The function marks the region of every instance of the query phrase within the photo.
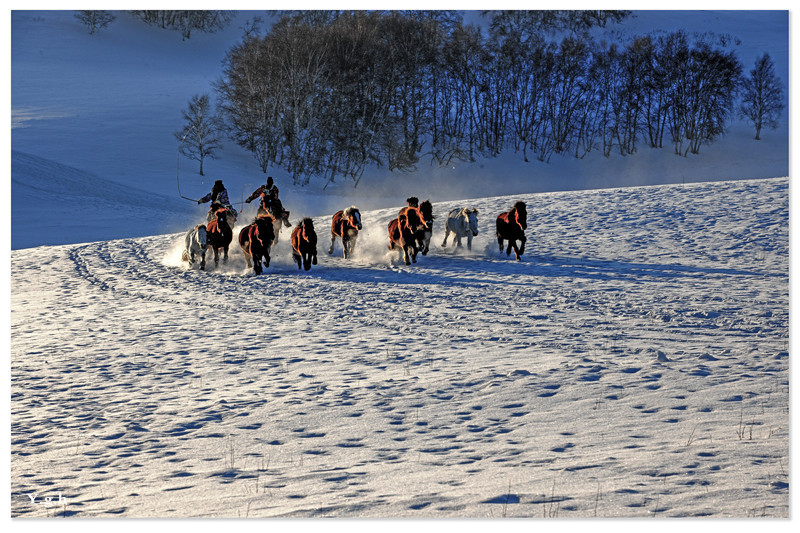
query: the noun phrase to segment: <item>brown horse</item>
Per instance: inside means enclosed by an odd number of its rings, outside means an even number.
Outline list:
[[[239,234],[238,240],[248,266],[253,268],[256,275],[260,275],[263,271],[262,264],[262,259],[265,267],[269,267],[270,261],[270,252],[274,238],[273,219],[269,214],[265,216],[258,216],[253,223],[243,228]]]
[[[218,266],[219,260],[219,250],[223,249],[224,252],[223,263],[227,263],[228,255],[228,250],[233,238],[233,232],[227,221],[228,211],[225,207],[215,211],[216,219],[207,224],[207,244],[214,252],[214,256],[215,266]]]
[[[344,210],[338,212],[333,215],[331,233],[331,244],[328,253],[332,255],[334,248],[334,243],[337,236],[341,239],[342,243],[344,258],[348,258],[352,253],[355,247],[359,230],[362,230],[361,215],[359,210],[356,206],[351,206]]]
[[[412,261],[416,263],[416,258],[419,251],[417,244],[417,232],[426,229],[427,225],[421,212],[419,207],[413,207],[409,206],[400,210],[397,218],[391,221],[388,225],[388,231],[390,240],[389,249],[394,250],[399,248],[402,252],[406,265],[410,265]]]
[[[293,257],[299,268],[302,266],[306,271],[310,270],[312,264],[317,265],[317,236],[315,232],[313,222],[311,218],[304,218],[293,230],[291,236],[292,251]]]
[[[217,202],[212,201],[207,216],[207,222],[212,222],[216,217],[216,212],[220,209],[226,209],[226,220],[230,227],[234,227],[238,215],[235,210],[233,210],[232,206],[225,205]]]
[[[281,201],[278,196],[280,191],[274,186],[268,196],[265,192],[261,194],[261,202],[256,216],[268,215],[272,217],[274,238],[273,241],[273,246],[278,243],[282,227],[291,227],[289,220],[290,212],[285,210]]]
[[[508,243],[506,254],[509,255],[513,247],[517,260],[520,260],[521,256],[524,252],[526,239],[524,231],[527,227],[527,213],[526,204],[519,200],[510,211],[501,214],[497,217],[496,226],[496,233],[501,253],[503,249],[503,241],[507,239]],[[517,241],[520,241],[521,245],[517,247]]]

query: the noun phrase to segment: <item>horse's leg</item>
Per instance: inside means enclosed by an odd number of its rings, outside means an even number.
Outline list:
[[[503,250],[503,240],[504,240],[499,230],[498,230],[496,234],[500,251],[502,252]]]
[[[241,246],[242,252],[246,260],[247,267],[250,268],[253,266],[251,263],[250,253],[249,253],[244,245]]]
[[[467,238],[468,242],[467,245],[469,251],[471,251],[472,247],[472,245],[473,235],[471,231],[467,234]]]
[[[357,239],[357,235],[353,235],[348,241],[348,257],[352,255],[356,244]]]
[[[260,254],[254,254],[252,258],[253,260],[253,268],[256,275],[258,275],[262,274],[263,270],[262,269],[261,258]]]
[[[294,251],[292,253],[294,262],[298,265],[298,269],[302,268],[301,267],[302,261],[301,255]]]
[[[525,236],[523,235],[520,240],[521,242],[521,244],[519,254],[520,256],[524,253],[526,241],[527,240]]]
[[[311,266],[311,256],[310,252],[305,252],[302,257],[303,261],[303,267],[306,271],[310,270]]]
[[[223,263],[226,264],[228,260],[228,255],[229,247],[230,246],[226,245],[223,250],[224,250]]]
[[[201,270],[205,270],[206,260],[205,261],[206,252],[206,248],[203,248],[201,252],[201,257],[200,268]]]
[[[212,247],[214,254],[215,267],[217,267],[219,262],[219,249],[215,247]]]
[[[336,234],[332,232],[331,235],[331,244],[328,253],[330,255],[333,253],[334,249],[334,245]],[[345,257],[347,255],[345,250]],[[344,244],[344,238],[343,240],[343,246]]]
[[[402,248],[403,258],[406,265],[410,265],[411,263],[409,256],[409,248],[407,245],[403,244],[402,243],[401,250]]]
[[[516,243],[513,239],[509,239],[508,244],[506,251],[506,255],[509,256],[512,250],[513,249],[511,248],[516,249]]]
[[[443,241],[441,245],[442,247],[446,247],[448,236],[449,238],[449,229],[446,228],[445,231],[445,236]]]
[[[462,238],[460,234],[456,233],[455,236],[456,242],[456,246],[457,248],[461,248],[462,246]]]

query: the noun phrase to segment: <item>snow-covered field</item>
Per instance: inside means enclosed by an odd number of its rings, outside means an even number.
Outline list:
[[[181,234],[17,250],[11,252],[11,390],[12,516],[22,517],[591,517],[789,517],[788,178],[555,193],[473,199],[470,204],[480,209],[480,231],[471,252],[440,248],[443,217],[460,202],[435,203],[437,220],[431,253],[408,268],[388,254],[384,227],[397,208],[363,213],[365,228],[352,261],[326,254],[328,218],[318,218],[320,262],[307,273],[294,267],[285,239],[275,250],[273,263],[260,278],[247,272],[240,251],[232,249],[229,264],[203,272],[180,266]],[[493,236],[494,218],[520,198],[529,204],[528,250],[519,263],[499,252]]]
[[[245,21],[260,13],[242,11],[228,30],[182,41],[179,34],[148,27],[120,13],[113,26],[91,37],[69,11],[30,10],[11,12],[10,201],[10,358],[10,516],[15,517],[495,517],[790,517],[789,270],[789,113],[757,142],[749,125],[735,119],[724,137],[690,158],[644,148],[632,156],[557,158],[551,164],[524,163],[519,153],[439,169],[423,161],[414,175],[370,168],[356,190],[350,182],[296,188],[280,169],[271,169],[293,221],[312,215],[319,235],[320,263],[307,273],[293,265],[285,233],[264,276],[253,277],[235,245],[228,264],[201,273],[180,263],[183,232],[203,219],[206,209],[178,196],[198,198],[223,178],[235,203],[265,180],[251,156],[230,142],[200,177],[196,163],[176,154],[175,132],[190,96],[211,91],[225,53],[239,39]],[[768,51],[784,84],[789,84],[789,14],[785,11],[641,11],[602,38],[679,29],[735,36],[732,48],[748,72],[756,58]],[[386,225],[410,194],[432,199],[437,217],[432,252],[408,268],[387,252]],[[528,248],[520,263],[500,253],[493,235],[494,218],[521,199],[529,204]],[[366,223],[353,260],[326,254],[331,213],[356,203]],[[471,252],[440,248],[444,218],[452,207],[470,204],[480,210],[480,233]],[[141,527],[139,522],[116,521],[112,527]],[[59,521],[84,530],[88,521]]]

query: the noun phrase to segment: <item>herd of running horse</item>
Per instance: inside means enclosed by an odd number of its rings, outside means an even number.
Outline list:
[[[388,224],[389,249],[399,251],[407,266],[416,261],[418,253],[428,254],[434,218],[432,205],[428,199],[420,204],[416,197],[407,198],[407,203]],[[223,262],[227,262],[229,247],[233,241],[233,222],[228,208],[222,207],[212,212],[213,218],[206,224],[198,224],[185,234],[185,248],[182,258],[190,267],[199,261],[199,269],[205,270],[205,254],[208,249],[213,250],[215,267],[219,264],[221,250]],[[268,212],[259,211],[254,221],[239,231],[238,242],[248,265],[258,276],[270,263],[270,251],[278,241],[284,221]],[[506,255],[513,250],[517,260],[523,255],[526,241],[527,215],[526,204],[519,200],[509,211],[498,214],[496,222],[496,235],[501,252],[507,240]],[[340,238],[345,260],[353,254],[362,225],[361,214],[357,207],[351,206],[333,214],[331,226],[331,243],[328,253],[333,255],[335,239]],[[317,264],[317,236],[312,218],[304,217],[293,229],[290,238],[294,263],[306,270]],[[446,219],[443,248],[452,234],[456,246],[460,247],[462,238],[467,237],[467,246],[471,250],[472,238],[478,234],[477,209],[465,207],[451,210]]]

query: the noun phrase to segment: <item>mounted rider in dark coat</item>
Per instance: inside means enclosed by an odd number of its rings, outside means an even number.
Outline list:
[[[273,178],[269,176],[266,184],[261,186],[257,189],[245,200],[247,204],[257,197],[261,196],[261,202],[257,213],[257,217],[263,214],[270,214],[277,219],[281,219],[285,227],[290,227],[292,223],[288,222],[289,212],[285,210],[278,196],[279,192],[278,188],[274,185]]]
[[[227,191],[221,180],[216,180],[212,188],[211,192],[206,195],[198,201],[198,204],[202,204],[211,201],[211,203],[208,218],[209,221],[216,219],[215,213],[220,208],[225,208],[229,210],[233,216],[233,221],[238,217],[238,213],[232,206],[229,200]]]

